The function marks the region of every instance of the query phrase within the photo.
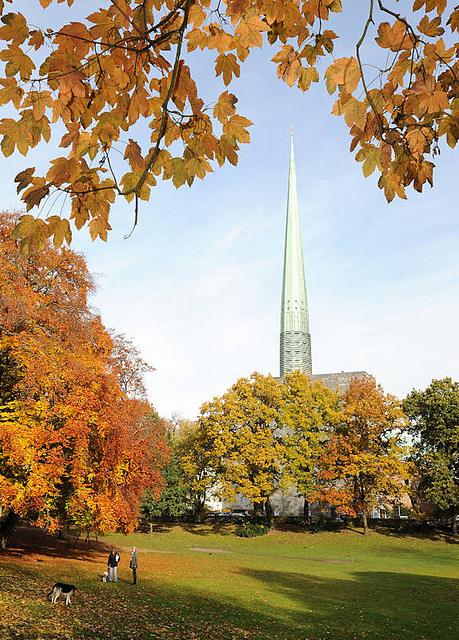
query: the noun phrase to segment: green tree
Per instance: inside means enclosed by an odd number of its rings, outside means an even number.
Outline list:
[[[168,438],[168,442],[171,453],[168,463],[161,472],[164,480],[164,486],[159,497],[155,496],[150,490],[147,490],[142,501],[141,508],[141,512],[143,519],[151,525],[155,519],[159,519],[166,521],[183,516],[186,512],[189,505],[187,491],[184,481],[182,470],[179,463],[179,459],[175,450],[174,435],[169,432]]]
[[[283,483],[287,486],[296,486],[299,492],[304,498],[304,512],[303,519],[305,526],[309,520],[309,504],[311,495],[317,491],[318,471],[322,453],[329,435],[327,435],[336,420],[338,409],[338,394],[327,388],[319,381],[311,382],[308,376],[298,371],[286,374],[281,385],[283,400],[283,404],[281,412],[281,419],[284,429],[284,452]]]
[[[459,512],[459,384],[448,377],[441,380],[433,380],[429,387],[423,391],[413,390],[404,401],[404,409],[411,420],[413,433],[417,436],[415,448],[415,457],[421,476],[420,490],[426,499],[451,515],[453,535],[457,535],[457,516]]]

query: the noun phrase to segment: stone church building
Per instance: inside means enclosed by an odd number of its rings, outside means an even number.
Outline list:
[[[302,243],[300,213],[298,203],[293,137],[292,129],[290,135],[290,153],[287,206],[281,304],[280,335],[280,378],[289,371],[299,370],[309,375],[312,380],[318,380],[328,387],[343,393],[353,378],[370,377],[368,373],[361,371],[329,373],[313,373],[309,321],[309,315]],[[286,491],[278,491],[270,498],[275,516],[303,516],[303,500],[294,487]],[[246,509],[251,510],[252,504],[242,496],[232,503],[224,503],[212,500],[212,508]],[[312,512],[318,513],[318,508],[312,504]]]

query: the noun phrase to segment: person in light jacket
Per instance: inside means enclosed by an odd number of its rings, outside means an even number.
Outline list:
[[[129,565],[132,571],[133,579],[133,583],[135,586],[137,579],[137,574],[138,560],[136,548],[137,547],[133,546],[131,552],[130,563]]]

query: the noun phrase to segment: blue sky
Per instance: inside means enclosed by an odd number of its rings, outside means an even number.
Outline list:
[[[74,247],[86,255],[90,269],[97,274],[98,289],[92,302],[107,325],[130,336],[156,371],[148,376],[149,397],[163,416],[175,412],[193,418],[202,402],[222,392],[238,378],[256,371],[279,374],[279,319],[288,163],[289,127],[293,123],[310,315],[314,373],[363,369],[373,374],[386,390],[402,396],[413,387],[425,387],[433,377],[459,377],[458,319],[459,303],[459,278],[457,206],[457,159],[445,148],[436,163],[435,186],[422,194],[410,193],[408,201],[386,202],[373,177],[367,180],[349,153],[349,139],[345,123],[330,114],[333,100],[321,86],[304,95],[278,81],[270,59],[275,51],[266,48],[250,57],[233,91],[239,96],[238,110],[253,121],[251,145],[243,145],[238,166],[218,168],[203,181],[176,191],[169,183],[160,184],[149,203],[142,203],[139,225],[129,240],[122,239],[132,226],[132,206],[119,202],[114,209],[111,235],[107,243],[91,242],[86,232],[75,233]],[[34,151],[29,160],[18,156],[0,160],[3,208],[15,208],[18,204],[12,180],[18,171],[33,164],[44,169],[54,150],[46,146]],[[195,58],[197,81],[209,102],[222,90],[206,57]],[[350,54],[351,37],[338,44],[337,56]],[[358,22],[342,20],[349,34]],[[59,15],[46,13],[47,20]]]

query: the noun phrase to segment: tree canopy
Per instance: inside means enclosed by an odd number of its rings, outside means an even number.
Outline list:
[[[180,465],[179,450],[176,440],[176,436],[171,423],[168,427],[167,440],[170,451],[170,456],[168,461],[162,471],[164,482],[159,498],[148,488],[142,500],[140,511],[144,521],[150,524],[156,519],[170,520],[183,516],[192,506],[183,471]]]
[[[282,404],[281,387],[273,377],[255,373],[249,378],[241,378],[224,394],[203,405],[197,424],[208,455],[208,464],[213,470],[218,483],[226,497],[232,499],[240,493],[257,505],[268,505],[269,498],[278,486],[280,481],[282,456],[280,411]]]
[[[61,155],[50,159],[48,171],[39,176],[34,167],[26,167],[14,179],[27,211],[15,230],[24,247],[40,245],[49,237],[58,246],[71,240],[71,220],[78,229],[88,225],[92,238],[107,239],[111,205],[119,197],[133,203],[137,223],[138,200],[147,200],[159,180],[172,180],[176,188],[204,177],[217,165],[237,163],[240,145],[250,141],[250,120],[236,111],[238,99],[228,88],[243,72],[243,64],[254,48],[271,45],[279,78],[305,92],[323,76],[329,93],[337,95],[332,112],[343,117],[351,135],[351,147],[366,176],[376,171],[387,199],[405,198],[408,186],[421,192],[425,184],[433,184],[434,157],[445,143],[454,148],[459,137],[459,72],[458,51],[459,9],[442,0],[415,0],[401,11],[397,0],[370,0],[343,4],[341,0],[98,0],[86,16],[78,0],[31,0],[28,7],[16,0],[0,0],[2,48],[0,58],[4,63],[4,77],[0,79],[0,105],[8,105],[12,116],[0,120],[1,152],[8,157],[16,150],[24,156],[37,145],[55,140],[63,150]],[[209,51],[214,63],[208,73],[221,78],[224,90],[207,104],[196,84],[192,51]],[[335,45],[339,34],[334,18],[343,9],[362,25],[352,56],[335,58]],[[34,2],[46,9],[66,3],[61,25],[36,25],[29,12]],[[49,207],[49,199],[61,195],[63,204]]]
[[[393,396],[386,394],[373,378],[353,378],[343,397],[327,388],[319,381],[311,381],[305,373],[294,371],[279,379],[255,373],[249,378],[241,378],[225,393],[202,406],[197,426],[182,463],[189,461],[189,471],[192,477],[195,472],[191,463],[200,459],[200,478],[204,477],[208,488],[213,486],[215,493],[231,501],[239,494],[250,500],[255,507],[263,506],[269,521],[271,514],[270,499],[277,489],[295,491],[305,500],[304,519],[308,520],[308,502],[317,502],[337,507],[349,513],[362,516],[367,530],[367,518],[373,507],[392,504],[408,494],[407,484],[411,471],[402,437],[408,425],[399,401]]]
[[[410,468],[402,436],[407,428],[407,420],[400,403],[394,396],[384,393],[383,389],[372,379],[355,378],[350,383],[341,401],[342,406],[339,420],[328,441],[326,450],[321,459],[322,485],[317,493],[318,498],[347,509],[352,513],[362,516],[365,533],[367,533],[367,519],[373,508],[383,504],[393,504],[404,497],[408,492],[406,482],[410,476]]]
[[[48,245],[38,252],[24,256],[10,236],[15,222],[15,216],[0,214],[0,510],[28,517],[51,531],[69,523],[85,529],[104,531],[117,529],[128,530],[135,525],[139,500],[146,486],[158,495],[162,483],[160,471],[167,456],[164,427],[146,400],[129,396],[122,388],[123,375],[129,368],[129,351],[125,350],[124,369],[119,369],[112,339],[98,316],[90,312],[87,299],[94,286],[84,258],[67,249],[57,250]],[[134,357],[133,371],[137,364]]]
[[[447,377],[441,380],[435,380],[424,390],[413,390],[404,401],[405,411],[412,421],[412,429],[416,439],[414,456],[417,463],[421,479],[419,488],[424,497],[442,510],[451,512],[453,533],[457,533],[457,522],[456,517],[459,513],[459,383]]]
[[[309,505],[310,497],[317,495],[320,469],[327,442],[339,416],[338,394],[325,387],[320,381],[311,382],[308,376],[298,371],[294,371],[285,375],[281,386],[283,402],[281,412],[281,423],[284,429],[283,438],[284,451],[283,482],[284,487],[294,486],[304,498],[304,524],[309,520]]]

